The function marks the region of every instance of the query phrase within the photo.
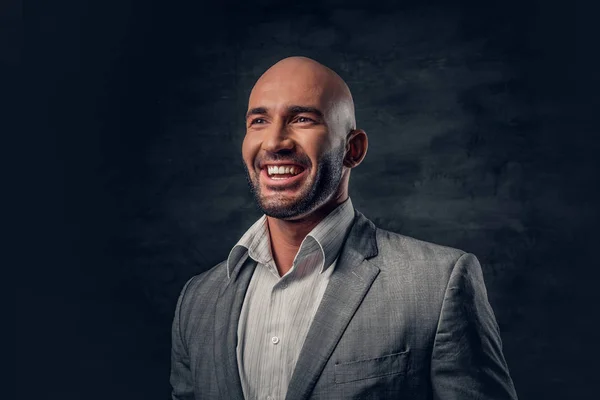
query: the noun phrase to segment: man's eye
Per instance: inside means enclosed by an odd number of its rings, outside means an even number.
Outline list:
[[[302,123],[310,122],[314,122],[315,121],[310,118],[301,116],[297,118],[297,122]]]
[[[256,118],[252,120],[250,124],[252,125],[255,124],[262,124],[266,121],[264,119],[260,118]]]

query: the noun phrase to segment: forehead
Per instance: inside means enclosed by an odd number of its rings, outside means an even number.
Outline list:
[[[323,80],[313,76],[307,76],[294,78],[293,76],[275,76],[259,80],[253,89],[249,99],[248,108],[264,107],[270,110],[275,110],[284,109],[291,105],[309,106],[319,108],[324,111],[329,108],[331,93],[326,84]]]

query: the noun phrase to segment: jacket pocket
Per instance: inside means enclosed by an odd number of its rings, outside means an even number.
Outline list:
[[[334,369],[334,379],[335,383],[343,383],[355,381],[389,375],[402,374],[406,372],[409,350],[376,358],[343,363],[335,364]]]

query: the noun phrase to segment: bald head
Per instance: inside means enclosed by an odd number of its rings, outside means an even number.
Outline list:
[[[249,109],[255,107],[262,107],[265,102],[282,105],[304,105],[319,106],[320,110],[331,125],[336,134],[345,134],[356,128],[353,99],[350,91],[347,85],[339,75],[329,68],[309,58],[296,56],[283,59],[272,66],[259,78],[252,90],[249,101]]]

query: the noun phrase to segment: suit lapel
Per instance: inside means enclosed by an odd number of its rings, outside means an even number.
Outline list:
[[[217,300],[214,339],[215,352],[214,357],[216,375],[220,392],[223,398],[230,400],[244,400],[243,393],[240,379],[236,353],[238,324],[245,295],[257,263],[246,255],[246,259],[241,267],[234,272],[221,291]]]
[[[299,400],[308,398],[325,366],[348,324],[379,272],[378,268],[366,259],[377,255],[375,225],[356,210],[355,222],[341,251],[339,259],[307,335],[289,385],[286,400]]]

